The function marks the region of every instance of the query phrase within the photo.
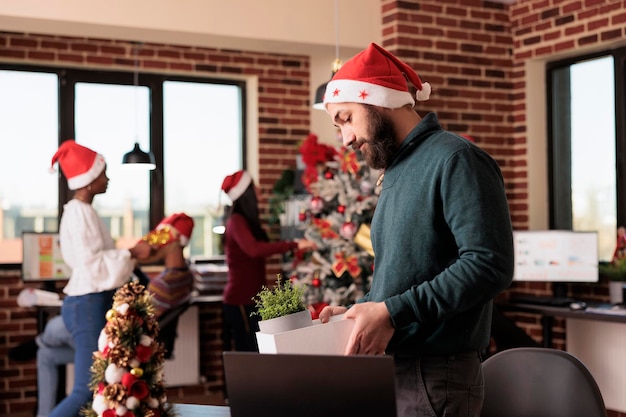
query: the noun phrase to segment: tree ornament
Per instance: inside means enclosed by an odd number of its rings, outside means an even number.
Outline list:
[[[355,236],[357,229],[356,225],[350,221],[345,221],[341,227],[340,231],[340,235],[344,238],[350,240]]]
[[[302,222],[306,221],[307,217],[307,215],[306,210],[302,209],[301,209],[298,214],[298,218],[300,222]]]
[[[318,196],[316,196],[311,199],[310,206],[311,212],[315,214],[319,214],[322,210],[324,206],[324,202],[322,198]]]
[[[134,376],[138,378],[141,378],[144,372],[142,368],[137,367],[132,369],[131,369],[130,373]]]
[[[325,171],[324,176],[325,179],[329,180],[333,179],[334,175],[333,174],[330,170],[326,170],[328,171]]]
[[[346,209],[346,206],[344,205],[340,205],[337,207],[337,211],[341,214],[344,214]]]
[[[113,320],[117,317],[117,311],[113,309],[109,309],[106,314],[105,316],[107,321],[109,322]]]
[[[362,193],[367,195],[371,194],[374,189],[374,185],[371,181],[367,180],[362,180],[359,185],[359,187]]]

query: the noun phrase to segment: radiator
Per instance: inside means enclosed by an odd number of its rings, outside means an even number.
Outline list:
[[[199,339],[198,306],[191,306],[180,316],[177,328],[178,337],[176,339],[172,358],[164,362],[164,378],[166,386],[177,386],[196,385],[200,383],[199,359]],[[74,381],[74,368],[73,363],[66,364],[66,395],[70,394],[72,390]]]
[[[176,339],[173,352],[173,356],[170,360],[165,360],[164,369],[164,379],[166,386],[172,386],[195,385],[200,382],[199,359],[199,336],[198,307],[192,305],[180,316],[177,328],[178,337]]]

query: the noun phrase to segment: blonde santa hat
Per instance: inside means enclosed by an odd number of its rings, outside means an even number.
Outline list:
[[[373,42],[367,48],[346,62],[337,72],[327,86],[323,101],[325,107],[329,103],[359,103],[394,109],[402,107],[408,104],[412,106],[416,103],[407,85],[407,79],[417,88],[416,97],[417,101],[425,101],[429,99],[431,88],[429,84],[422,81],[413,69],[386,50]]]

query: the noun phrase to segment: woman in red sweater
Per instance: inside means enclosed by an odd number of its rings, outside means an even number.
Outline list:
[[[258,315],[250,315],[256,310],[253,299],[266,283],[266,258],[272,255],[285,253],[291,250],[313,250],[316,244],[305,239],[271,242],[261,224],[259,213],[257,190],[248,171],[241,170],[224,178],[222,189],[232,201],[232,205],[226,214],[224,241],[224,247],[228,269],[228,277],[223,296],[223,315],[226,347],[232,338],[236,351],[258,351],[255,334],[258,330]]]

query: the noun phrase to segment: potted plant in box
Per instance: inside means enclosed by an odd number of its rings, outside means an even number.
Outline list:
[[[311,326],[313,323],[311,315],[306,306],[304,300],[304,288],[298,286],[294,286],[290,281],[283,281],[278,273],[276,285],[271,288],[264,285],[261,290],[253,299],[256,305],[257,311],[251,314],[256,314],[260,316],[259,328],[261,333],[274,334],[303,327]]]

